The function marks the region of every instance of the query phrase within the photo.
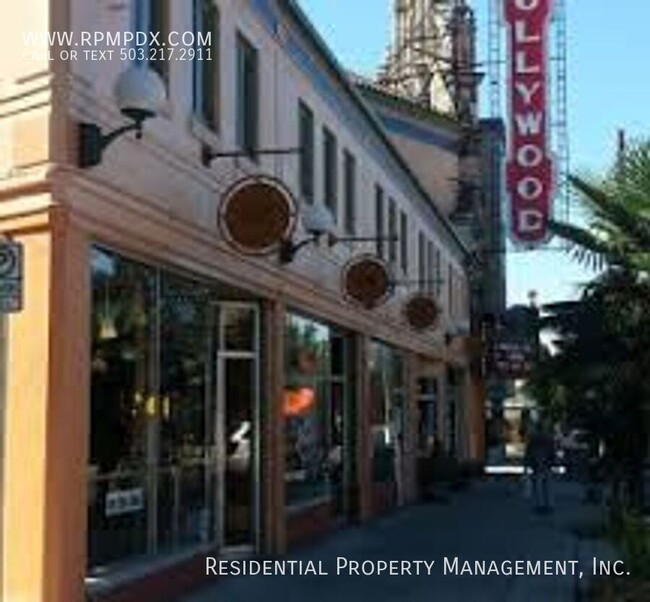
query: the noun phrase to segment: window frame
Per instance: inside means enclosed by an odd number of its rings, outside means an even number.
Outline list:
[[[400,252],[400,263],[403,273],[407,275],[409,268],[408,227],[408,216],[405,210],[400,210],[399,214],[400,218],[399,220],[400,224],[399,231],[400,229],[400,238],[399,242]]]
[[[335,224],[338,220],[338,141],[336,136],[330,128],[323,126],[322,131],[323,157],[323,199],[325,206],[329,208]]]
[[[377,256],[383,259],[385,255],[386,246],[385,245],[385,231],[386,227],[385,210],[385,195],[383,187],[379,184],[375,184],[375,227],[377,239],[376,242],[376,252]]]
[[[236,139],[238,147],[245,152],[251,160],[257,161],[257,151],[259,143],[260,127],[259,123],[260,117],[259,81],[260,77],[259,58],[259,51],[241,31],[237,31],[236,38],[236,51],[235,55],[236,67],[235,75],[236,79],[235,94],[236,118]]]
[[[344,151],[344,184],[345,188],[344,211],[344,229],[347,234],[354,235],[356,228],[356,221],[357,217],[356,212],[357,182],[357,161],[355,156],[347,147]]]
[[[299,99],[297,112],[298,118],[298,133],[300,153],[299,158],[299,188],[302,199],[309,204],[313,204],[314,200],[315,178],[315,123],[314,114],[311,108],[303,99]]]
[[[211,0],[193,0],[193,20],[195,32],[205,32],[205,21],[206,11],[209,10],[212,18],[211,29],[210,62],[202,56],[202,60],[193,59],[193,94],[192,103],[193,113],[201,123],[217,134],[220,130],[221,112],[221,88],[220,49],[221,27],[220,23],[221,17],[219,7]],[[211,94],[206,95],[206,73],[210,73]],[[198,46],[198,39],[194,51],[206,48]],[[206,110],[209,105],[210,113]]]

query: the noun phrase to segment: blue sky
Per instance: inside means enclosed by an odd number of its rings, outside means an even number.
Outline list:
[[[617,128],[624,128],[629,138],[650,135],[650,63],[646,60],[650,55],[650,36],[647,28],[650,21],[650,0],[623,0],[619,10],[603,0],[566,0],[568,4],[568,71],[569,129],[572,171],[599,174],[609,165],[615,153]],[[361,73],[372,75],[383,59],[386,45],[389,39],[389,12],[393,0],[300,0],[301,5],[343,65]],[[528,290],[538,290],[540,303],[544,303],[576,296],[579,284],[588,280],[592,275],[584,271],[563,253],[547,251],[511,254],[508,258],[508,295],[510,303],[525,302]],[[486,8],[489,0],[472,0],[477,13],[482,60],[486,36]],[[487,115],[487,105],[481,111]]]

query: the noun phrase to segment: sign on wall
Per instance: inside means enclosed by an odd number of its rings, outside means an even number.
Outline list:
[[[508,79],[510,103],[510,129],[506,179],[510,203],[510,229],[513,242],[532,246],[545,242],[548,237],[548,221],[552,211],[553,181],[553,167],[548,136],[548,32],[554,0],[504,0],[509,47],[508,62]]]
[[[22,245],[19,243],[0,241],[0,314],[20,311],[22,307]]]

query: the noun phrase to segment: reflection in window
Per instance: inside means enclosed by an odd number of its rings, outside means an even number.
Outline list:
[[[214,465],[214,394],[210,369],[214,364],[210,342],[211,327],[207,289],[196,283],[132,261],[103,250],[92,249],[92,322],[90,448],[88,517],[88,559],[91,570],[138,555],[159,553],[215,539],[214,515],[216,483]]]
[[[317,498],[329,493],[326,462],[328,437],[328,373],[330,333],[328,328],[315,322],[295,316],[288,316],[287,324],[286,388],[284,402],[286,430],[286,466],[287,500],[289,504]]]
[[[345,413],[349,387],[345,358],[348,340],[345,336],[334,333],[329,327],[296,315],[288,315],[286,327],[286,386],[284,398],[284,409],[286,429],[286,498],[289,506],[321,498],[325,495],[334,495],[336,510],[343,510],[344,430]]]
[[[89,520],[88,538],[89,562],[93,565],[145,553],[147,549],[147,513],[150,496],[147,487],[147,443],[152,427],[149,411],[153,392],[152,370],[154,355],[154,331],[155,272],[144,266],[95,249],[92,254],[92,326],[91,374]]]
[[[395,481],[395,469],[397,438],[402,429],[401,420],[401,412],[403,405],[403,365],[402,358],[393,348],[376,341],[371,341],[369,351],[370,389],[371,399],[371,432],[373,455],[373,481],[378,482]]]

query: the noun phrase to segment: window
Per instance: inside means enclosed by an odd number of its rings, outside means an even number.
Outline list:
[[[430,239],[427,243],[427,264],[426,277],[427,283],[426,290],[430,293],[434,291],[435,268],[434,263],[434,244]]]
[[[286,386],[284,391],[283,412],[285,417],[286,487],[286,502],[288,506],[305,503],[333,495],[337,498],[341,498],[345,453],[345,411],[350,389],[348,378],[349,339],[326,325],[295,314],[288,314],[286,320],[286,355],[285,360]]]
[[[424,232],[420,231],[418,235],[418,271],[419,289],[424,290],[426,286],[426,244]]]
[[[406,214],[403,210],[400,214],[400,254],[401,266],[404,273],[408,272],[409,259],[408,254],[408,219]]]
[[[356,227],[356,159],[347,149],[344,154],[345,197],[345,203],[344,224],[346,232],[350,234],[354,234]]]
[[[453,317],[454,291],[455,282],[454,273],[453,269],[451,264],[448,264],[447,290],[448,294],[448,309],[449,315]]]
[[[135,3],[135,32],[145,32],[149,38],[149,32],[160,32],[159,36],[145,48],[139,47],[143,52],[139,51],[136,46],[136,62],[139,63],[145,60],[149,61],[151,68],[159,74],[167,84],[169,73],[169,62],[165,53],[166,49],[162,44],[166,42],[169,31],[169,0],[141,0]]]
[[[403,432],[405,389],[404,359],[401,353],[394,348],[381,342],[373,340],[369,344],[368,352],[369,368],[370,426],[372,452],[372,481],[378,483],[395,481],[395,456],[397,449],[398,439]]]
[[[442,288],[442,272],[441,257],[441,253],[440,249],[436,246],[435,257],[435,288],[436,296],[440,295]]]
[[[219,15],[218,10],[211,0],[194,0],[194,9],[195,31],[209,38],[208,45],[195,48],[197,55],[193,62],[194,91],[193,102],[193,110],[205,125],[214,130],[218,130],[219,112]]]
[[[259,112],[258,83],[259,76],[258,51],[239,33],[237,39],[237,68],[236,105],[237,109],[236,126],[237,142],[240,148],[245,151],[251,158],[255,158],[255,152],[258,146],[258,128]]]
[[[314,190],[314,119],[312,111],[303,101],[299,101],[298,109],[299,131],[299,145],[301,150],[300,157],[300,190],[303,200],[311,204],[313,202]]]
[[[376,185],[375,190],[375,214],[376,234],[377,238],[376,245],[376,249],[377,255],[381,258],[383,258],[385,253],[384,245],[385,229],[385,218],[384,213],[385,209],[384,204],[384,192],[381,186]]]
[[[338,187],[337,140],[333,133],[327,128],[323,128],[323,186],[324,202],[331,212],[335,222],[337,221],[338,209]]]
[[[390,197],[389,202],[388,229],[389,240],[388,245],[388,258],[390,263],[393,264],[397,261],[397,212],[395,200]]]

